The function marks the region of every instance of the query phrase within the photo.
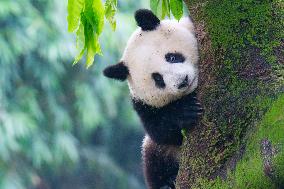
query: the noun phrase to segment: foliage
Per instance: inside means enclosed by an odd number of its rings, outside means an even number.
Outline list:
[[[150,6],[152,11],[159,17],[163,19],[167,16],[170,17],[172,13],[175,18],[175,19],[179,20],[182,17],[183,13],[183,1],[181,0],[150,0]]]
[[[102,0],[68,0],[68,15],[67,19],[68,23],[68,31],[76,33],[76,47],[79,52],[75,58],[73,64],[77,64],[82,58],[85,52],[86,54],[86,65],[88,69],[93,63],[94,58],[96,54],[102,55],[99,41],[99,37],[101,34],[104,27],[104,16],[111,25],[113,30],[116,30],[116,25],[115,16],[117,9],[117,0],[106,0],[103,6]],[[163,19],[167,16],[170,17],[171,13],[178,20],[182,17],[183,13],[183,0],[150,0],[150,6],[154,13]]]
[[[91,68],[87,70],[80,65],[70,66],[70,58],[75,51],[72,47],[74,39],[66,34],[66,1],[46,0],[35,1],[31,0],[1,0],[0,5],[0,143],[0,189],[49,188],[102,188],[143,188],[140,172],[140,143],[142,139],[142,133],[135,115],[130,106],[130,102],[127,95],[127,86],[123,84],[119,86],[102,77],[103,63],[99,64],[95,70]],[[115,33],[111,32],[111,26],[105,25],[105,33],[101,36],[104,42],[102,46],[108,56],[98,57],[97,61],[113,63],[118,60],[121,46],[134,28],[134,23],[130,25],[128,19],[132,16],[134,7],[120,2],[126,12],[122,15],[116,15],[121,22]],[[123,162],[116,150],[121,148],[122,143],[126,155]],[[129,142],[129,136],[133,136]]]
[[[94,56],[101,53],[101,49],[98,40],[104,26],[104,14],[108,18],[114,27],[115,23],[113,20],[114,15],[113,13],[116,8],[117,0],[109,0],[105,3],[107,12],[105,12],[103,4],[101,0],[68,0],[68,18],[67,16],[68,23],[68,32],[76,32],[77,38],[77,49],[79,50],[79,54],[77,55],[73,64],[76,64],[82,57],[86,51],[86,63],[88,68],[93,62]]]

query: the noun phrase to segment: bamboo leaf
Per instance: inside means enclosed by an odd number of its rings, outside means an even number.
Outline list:
[[[98,40],[98,36],[96,35],[92,35],[89,40],[87,44],[87,48],[86,61],[87,68],[88,68],[93,64],[94,58],[96,54],[102,55],[100,45]]]
[[[78,63],[82,58],[86,51],[86,63],[87,67],[92,66],[94,58],[96,54],[102,54],[99,42],[99,37],[102,32],[104,25],[105,9],[102,0],[68,0],[68,11],[70,12],[68,16],[69,27],[69,31],[74,32],[76,31],[76,46],[79,52],[76,56],[73,65]],[[113,19],[116,9],[111,13],[113,14],[108,13],[108,18]],[[116,8],[117,2],[117,0],[109,0]]]
[[[77,54],[73,63],[73,65],[77,64],[82,58],[86,49],[85,44],[85,43],[84,26],[82,22],[81,21],[79,28],[76,33],[76,47],[79,51],[79,53]]]
[[[99,35],[100,35],[103,29],[104,25],[104,16],[105,12],[104,10],[104,6],[101,0],[93,0],[93,2],[92,6],[94,18],[95,28],[95,32]]]
[[[157,10],[156,14],[159,18],[163,18],[163,5],[162,7],[163,2],[162,4],[163,0],[159,0],[159,2],[157,6]]]
[[[157,15],[158,9],[158,7],[160,0],[150,0],[150,7],[153,12],[153,13]]]
[[[76,56],[74,60],[73,65],[77,64],[82,58],[86,49],[87,48],[83,48]]]
[[[150,5],[151,9],[155,15],[156,14],[159,18],[164,19],[166,16],[170,17],[170,4],[169,0],[150,0]]]
[[[84,6],[84,0],[68,0],[68,4],[67,8],[68,14],[67,18],[68,24],[68,31],[71,32],[75,32],[77,29],[80,23],[80,15]]]
[[[172,13],[175,18],[175,19],[180,20],[181,16],[182,18],[183,12],[183,4],[182,0],[170,0],[170,5],[171,11]]]
[[[117,10],[117,0],[106,0],[105,5],[105,16],[108,21],[111,25],[112,29],[115,30],[116,28],[116,21],[114,17]]]
[[[89,67],[93,64],[94,56],[97,54],[101,54],[101,51],[100,46],[98,40],[98,36],[94,30],[94,29],[91,23],[87,21],[89,20],[85,18],[87,17],[83,17],[84,30],[85,40],[86,59],[86,63],[87,67]]]
[[[170,7],[169,0],[162,0],[162,19],[166,18],[164,17],[166,16],[170,17]]]
[[[97,34],[99,35],[102,31],[104,24],[104,7],[101,1],[102,0],[85,0],[85,9],[84,14],[88,21],[92,26]]]

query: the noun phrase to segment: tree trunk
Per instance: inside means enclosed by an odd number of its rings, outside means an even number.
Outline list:
[[[212,189],[216,188],[259,189],[284,188],[284,60],[283,53],[284,41],[284,4],[282,0],[209,0],[184,0],[195,23],[197,35],[200,47],[200,80],[198,92],[200,100],[205,110],[204,116],[198,125],[187,133],[182,149],[179,172],[176,185],[178,189],[199,188]]]

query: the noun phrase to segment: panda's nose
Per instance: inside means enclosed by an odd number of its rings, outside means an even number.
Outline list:
[[[182,82],[178,85],[178,89],[182,89],[186,87],[188,87],[188,82],[189,84],[188,79],[188,75],[186,75],[186,76]]]

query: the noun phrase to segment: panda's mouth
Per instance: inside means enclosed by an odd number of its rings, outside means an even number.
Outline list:
[[[187,89],[191,87],[194,82],[196,78],[197,77],[192,78],[194,79],[189,82],[188,77],[187,75],[184,80],[179,84],[178,89]]]
[[[186,76],[184,80],[178,85],[178,89],[182,89],[187,87],[188,85],[188,76]]]

